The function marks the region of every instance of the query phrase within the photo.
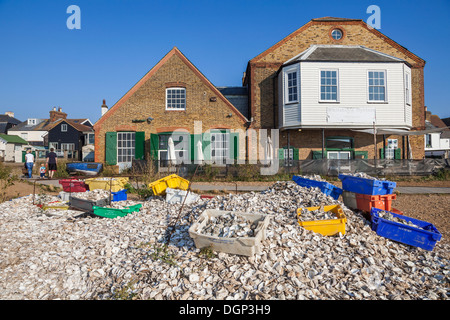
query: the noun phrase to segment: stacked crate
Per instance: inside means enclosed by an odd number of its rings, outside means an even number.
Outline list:
[[[377,208],[382,210],[393,211],[398,214],[402,214],[401,212],[393,208],[392,207],[392,200],[396,200],[396,194],[393,193],[397,183],[385,180],[377,180],[341,174],[337,177],[342,181],[342,187],[343,191],[342,195],[344,203],[346,206],[352,209],[357,209],[370,214],[372,208]]]

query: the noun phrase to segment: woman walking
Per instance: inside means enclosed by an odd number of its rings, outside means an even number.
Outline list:
[[[32,171],[34,164],[34,155],[32,154],[30,149],[28,149],[26,154],[25,157],[26,162],[25,164],[28,171],[28,178],[32,178]]]

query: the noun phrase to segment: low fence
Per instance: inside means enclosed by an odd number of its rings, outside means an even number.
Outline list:
[[[350,173],[363,172],[375,176],[420,176],[433,174],[444,168],[450,169],[450,164],[449,159],[398,160],[374,159],[368,160],[364,159],[342,160],[320,159],[312,160],[293,160],[288,163],[283,160],[279,160],[279,165],[277,170],[273,171],[271,175],[294,174],[315,174],[327,176],[337,176],[341,173]],[[206,164],[199,167],[197,171],[197,176],[203,176],[210,177],[223,176],[238,177],[250,180],[258,176],[264,176],[264,170],[270,166],[259,164],[232,164],[222,165]],[[150,163],[144,160],[133,161],[132,170],[136,173],[142,173],[148,170],[153,170],[157,169],[160,174],[170,174],[175,173],[181,176],[188,176],[192,175],[198,165],[194,164],[182,164],[169,167],[160,167],[157,162]]]

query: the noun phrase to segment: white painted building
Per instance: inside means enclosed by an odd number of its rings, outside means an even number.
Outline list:
[[[411,68],[405,61],[362,46],[320,45],[313,45],[307,50],[285,62],[278,74],[279,110],[279,129],[285,129],[306,128],[310,129],[319,128],[336,128],[357,129],[372,128],[375,121],[377,128],[402,129],[408,130],[412,127],[411,88]]]

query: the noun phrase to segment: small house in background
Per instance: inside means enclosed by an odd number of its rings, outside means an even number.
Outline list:
[[[441,158],[448,159],[450,154],[450,130],[443,120],[441,120],[438,116],[433,114],[429,111],[426,111],[425,120],[426,129],[431,131],[434,129],[443,129],[436,132],[430,132],[425,134],[425,158]]]
[[[22,162],[22,151],[24,147],[28,145],[28,142],[18,136],[13,135],[9,135],[1,133],[0,136],[0,160],[10,162]]]
[[[93,139],[94,132],[92,126],[83,121],[75,119],[60,119],[47,126],[48,133],[46,138],[48,142],[49,149],[54,148],[59,157],[62,157],[79,161],[83,160],[83,155],[82,150],[85,145],[89,144],[89,139]]]
[[[84,146],[89,145],[93,149],[94,136],[93,125],[88,118],[76,119],[67,119],[67,114],[63,112],[61,108],[54,107],[49,113],[49,119],[44,119],[30,118],[14,127],[8,130],[8,134],[18,136],[25,140],[34,148],[43,147],[47,149],[54,148],[59,157],[80,161],[84,159],[82,150]],[[93,150],[91,152],[92,157],[93,159]]]
[[[28,119],[7,130],[7,135],[14,135],[18,136],[27,141],[30,145],[37,146],[44,146],[44,137],[47,132],[44,128],[47,122],[47,119],[33,118],[28,118]]]

